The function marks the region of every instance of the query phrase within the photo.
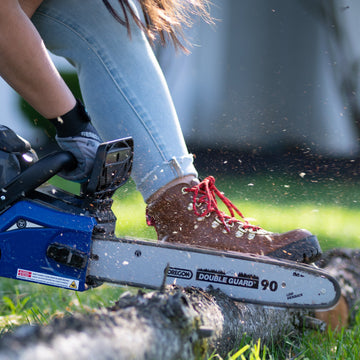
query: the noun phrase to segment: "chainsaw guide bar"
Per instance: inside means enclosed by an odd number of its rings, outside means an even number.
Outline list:
[[[184,287],[192,286],[204,289],[211,287],[219,289],[234,300],[272,306],[298,308],[328,308],[334,306],[338,300],[340,292],[338,283],[326,273],[309,265],[302,265],[292,262],[280,261],[267,257],[209,250],[179,245],[164,244],[134,239],[116,239],[112,241],[104,240],[93,240],[89,274],[99,280],[138,287],[159,289],[165,279],[167,284],[174,284]]]

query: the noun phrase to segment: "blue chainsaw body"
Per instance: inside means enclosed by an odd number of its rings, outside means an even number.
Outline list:
[[[81,291],[85,290],[87,265],[90,254],[93,229],[97,221],[92,217],[69,214],[30,201],[19,201],[1,215],[0,244],[1,253],[0,268],[0,276],[5,277],[42,283]],[[49,248],[63,253],[64,260],[60,262],[49,255]],[[75,255],[78,259],[77,263],[72,264],[71,259]]]
[[[84,184],[80,195],[74,195],[53,186],[44,184],[46,180],[63,168],[64,164],[75,161],[69,153],[58,153],[50,156],[50,159],[40,160],[9,184],[0,191],[0,276],[80,291],[83,291],[96,284],[91,283],[87,277],[87,272],[93,238],[102,234],[108,238],[114,235],[116,218],[111,209],[111,197],[116,189],[124,183],[130,175],[133,149],[132,140],[128,138],[102,144],[99,148],[93,172],[88,182]]]

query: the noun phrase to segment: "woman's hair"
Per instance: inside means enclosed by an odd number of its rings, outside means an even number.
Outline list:
[[[180,48],[185,51],[187,50],[182,41],[186,41],[183,35],[182,29],[183,25],[187,26],[191,26],[191,15],[198,15],[208,22],[212,22],[208,9],[209,0],[137,0],[143,12],[143,21],[138,17],[128,0],[118,0],[123,12],[123,15],[118,14],[108,0],[103,0],[103,2],[115,19],[127,28],[129,35],[131,35],[130,29],[129,14],[133,18],[135,22],[147,35],[150,41],[153,42],[157,34],[164,45],[170,39],[176,48]]]

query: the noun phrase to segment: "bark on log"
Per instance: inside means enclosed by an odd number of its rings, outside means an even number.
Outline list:
[[[193,288],[185,289],[170,287],[164,292],[139,293],[136,295],[124,294],[113,308],[106,309],[85,315],[77,315],[70,318],[56,319],[48,326],[23,326],[13,333],[4,336],[0,343],[0,359],[62,359],[158,359],[184,359],[188,360],[202,358],[214,350],[223,356],[236,347],[245,335],[250,336],[256,340],[260,337],[263,342],[280,339],[284,335],[301,328],[310,314],[306,311],[288,310],[234,302],[222,293],[216,290],[205,292]],[[334,253],[323,264],[337,277],[337,268],[341,265],[340,278],[346,278],[348,282],[344,294],[351,295],[347,301],[357,301],[359,293],[348,291],[355,283],[356,291],[360,289],[358,276],[354,275],[354,268],[360,269],[360,254],[347,251]]]

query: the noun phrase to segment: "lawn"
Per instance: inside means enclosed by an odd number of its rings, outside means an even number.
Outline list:
[[[217,182],[217,187],[225,193],[249,220],[253,224],[275,232],[280,232],[301,227],[308,229],[318,236],[323,249],[335,247],[360,247],[360,234],[358,222],[360,218],[360,189],[359,182],[335,178],[327,178],[319,180],[307,178],[306,174],[296,174],[291,176],[280,173],[271,173],[266,175],[242,177],[226,176]],[[18,325],[26,323],[36,323],[47,324],[52,318],[80,311],[89,311],[93,308],[110,305],[117,300],[123,288],[105,285],[84,293],[75,292],[5,279],[0,279],[0,321],[2,332],[10,331]],[[306,332],[301,339],[286,338],[282,344],[275,343],[268,347],[263,347],[257,341],[244,343],[227,357],[231,359],[279,359],[292,357],[296,359],[358,359],[360,344],[359,336],[360,326],[360,319],[358,319],[356,326],[350,329],[344,329],[337,333],[330,332],[326,333]],[[151,238],[155,238],[154,230],[146,226],[144,214],[145,206],[133,183],[129,182],[116,193],[113,209],[118,219],[116,232],[118,236],[124,235]],[[212,354],[211,359],[219,359],[218,355]]]

